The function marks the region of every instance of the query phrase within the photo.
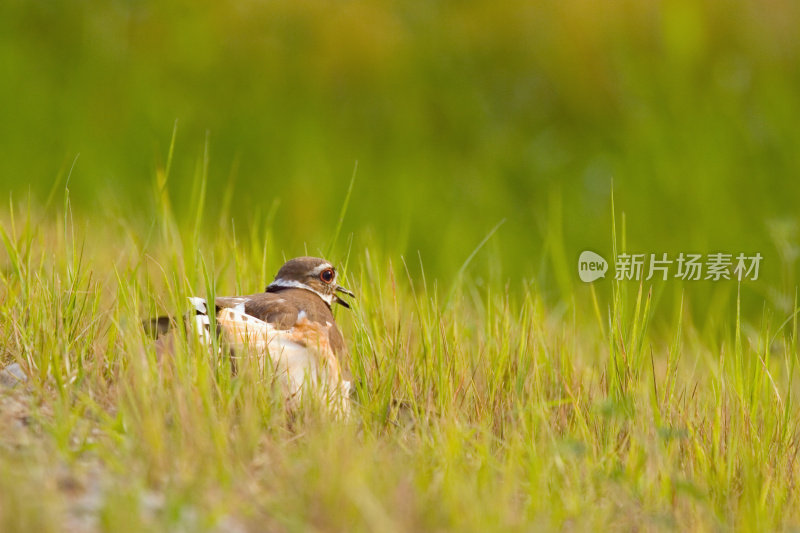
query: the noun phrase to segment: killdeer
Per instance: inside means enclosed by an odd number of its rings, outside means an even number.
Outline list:
[[[273,370],[273,374],[280,382],[290,407],[296,406],[306,391],[310,390],[317,398],[322,398],[331,410],[346,415],[349,411],[350,381],[344,378],[339,358],[346,353],[345,342],[332,314],[332,304],[350,307],[338,294],[354,296],[352,292],[338,285],[336,268],[324,259],[313,257],[297,257],[286,262],[264,292],[240,297],[216,297],[214,307],[217,329],[224,345],[230,348],[232,356],[237,358],[255,355],[259,357],[260,368],[269,361]],[[210,308],[204,298],[189,298],[195,313],[189,323],[189,329],[197,334],[204,343],[211,345]],[[153,322],[157,330],[164,330],[163,318]]]

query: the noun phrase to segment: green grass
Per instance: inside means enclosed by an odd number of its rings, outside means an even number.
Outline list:
[[[7,259],[2,275],[0,363],[19,362],[30,378],[25,386],[0,390],[0,530],[22,531],[93,527],[108,531],[167,530],[473,530],[788,529],[799,526],[798,463],[797,315],[765,317],[757,326],[741,322],[737,302],[724,309],[723,329],[704,334],[681,310],[661,332],[651,330],[652,287],[614,282],[610,298],[594,293],[596,308],[575,304],[557,309],[547,305],[536,282],[470,284],[468,256],[457,276],[447,280],[427,278],[422,263],[412,269],[405,258],[368,249],[333,248],[331,257],[346,266],[344,282],[359,295],[354,310],[336,315],[350,346],[350,367],[358,384],[352,420],[333,421],[311,407],[288,419],[278,394],[251,364],[233,376],[228,361],[188,342],[173,357],[158,360],[138,321],[144,317],[186,309],[185,296],[259,290],[284,259],[259,230],[222,231],[211,237],[199,228],[205,214],[200,207],[182,221],[173,214],[167,197],[156,194],[154,226],[146,240],[123,218],[100,225],[100,219],[72,217],[68,189],[61,209],[11,205],[1,228]],[[201,206],[205,173],[197,173],[195,200]],[[157,193],[169,174],[155,180]]]
[[[19,363],[29,378],[24,386],[0,389],[0,531],[75,530],[531,530],[789,530],[798,528],[798,328],[800,147],[800,3],[739,0],[384,2],[374,0],[235,2],[98,2],[1,0],[0,5],[0,193],[10,201],[0,212],[0,366]],[[352,421],[336,424],[311,408],[288,420],[278,393],[246,363],[234,377],[227,361],[188,343],[160,362],[140,326],[141,318],[184,311],[188,295],[241,294],[263,289],[286,258],[307,254],[327,256],[359,296],[352,311],[337,310],[358,387]],[[764,260],[758,282],[613,282],[579,283],[574,264],[583,249],[600,253],[762,253]]]
[[[324,0],[249,2],[199,1],[192,10],[159,0],[80,5],[70,0],[50,0],[45,4],[8,0],[0,3],[0,60],[8,82],[0,84],[0,196],[47,198],[55,176],[70,173],[75,212],[147,219],[151,188],[143,186],[158,169],[171,168],[165,186],[181,219],[189,221],[201,196],[214,219],[205,221],[204,232],[216,224],[269,227],[279,250],[291,250],[303,243],[327,252],[356,160],[359,174],[340,236],[354,235],[353,247],[423,258],[430,277],[451,277],[482,238],[501,220],[507,220],[469,270],[485,279],[497,272],[517,283],[536,277],[550,303],[573,298],[571,266],[584,248],[609,256],[609,182],[616,183],[618,202],[632,219],[627,242],[634,252],[761,252],[765,257],[761,278],[780,291],[743,290],[743,315],[758,318],[763,300],[787,315],[797,277],[799,174],[800,62],[800,3],[785,2],[765,8],[756,0],[630,0],[588,3],[583,0],[407,1],[348,0],[343,10]],[[718,313],[716,286],[696,284],[685,310],[705,316]],[[197,172],[205,173],[205,189],[194,191]],[[671,300],[657,307],[672,315]]]

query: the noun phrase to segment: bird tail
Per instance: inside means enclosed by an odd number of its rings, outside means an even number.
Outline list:
[[[156,339],[168,333],[173,327],[173,321],[171,317],[167,316],[159,316],[159,317],[142,320],[142,325],[146,333],[153,338]]]
[[[194,309],[188,313],[183,318],[190,335],[195,335],[200,339],[203,344],[211,345],[210,326],[210,320],[206,300],[198,297],[189,297],[189,301]],[[142,325],[146,333],[153,338],[157,339],[172,332],[175,328],[177,324],[175,317],[165,316],[159,316],[155,318],[149,318],[142,321]]]

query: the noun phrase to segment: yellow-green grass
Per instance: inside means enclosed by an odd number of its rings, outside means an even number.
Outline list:
[[[221,531],[632,530],[789,529],[800,525],[800,492],[796,489],[798,440],[796,315],[765,317],[756,329],[739,321],[736,303],[722,311],[724,328],[705,334],[682,312],[657,333],[648,328],[653,307],[649,285],[615,284],[609,302],[595,295],[595,305],[546,306],[536,282],[471,284],[468,264],[451,280],[426,279],[421,260],[370,249],[320,250],[342,266],[345,283],[359,294],[356,307],[336,314],[350,348],[349,364],[357,384],[352,418],[344,423],[309,407],[290,417],[268,379],[247,363],[233,376],[228,360],[193,343],[179,344],[175,355],[159,360],[139,320],[158,313],[186,311],[185,297],[260,290],[285,258],[260,228],[205,231],[201,209],[181,225],[162,196],[151,232],[144,236],[124,219],[72,218],[68,190],[61,208],[10,205],[3,216],[4,249],[0,311],[0,364],[19,363],[28,375],[27,383],[0,390],[0,531],[58,531],[64,529]],[[202,172],[195,193],[203,195]]]

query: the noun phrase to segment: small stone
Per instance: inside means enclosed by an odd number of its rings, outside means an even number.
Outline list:
[[[19,384],[27,381],[27,377],[18,363],[14,363],[9,365],[0,371],[0,385],[10,388],[12,388]]]

